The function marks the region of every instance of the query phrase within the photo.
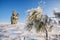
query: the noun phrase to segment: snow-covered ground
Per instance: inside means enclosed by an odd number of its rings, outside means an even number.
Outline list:
[[[45,33],[40,33],[42,34],[33,32],[29,31],[31,32],[25,30],[24,27],[26,26],[22,23],[23,24],[10,25],[12,24],[1,24],[0,27],[0,40],[45,40]],[[52,32],[47,33],[49,34],[49,36],[50,40],[55,40],[56,36],[55,38],[56,34],[57,34],[59,38],[57,39],[60,40],[60,35],[59,37],[60,33],[60,25],[55,25],[53,28]]]

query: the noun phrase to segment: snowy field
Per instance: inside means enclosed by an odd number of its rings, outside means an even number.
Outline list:
[[[39,34],[27,31],[24,29],[24,25],[23,24],[15,25],[5,24],[1,24],[0,27],[0,40],[45,40],[45,34],[43,33]],[[55,35],[55,34],[59,35],[60,34],[60,27],[58,25],[58,28],[56,24],[55,28],[54,26],[52,32],[49,32],[49,39],[51,40],[55,40],[56,39]],[[58,36],[58,38],[57,39],[60,40],[60,36]]]

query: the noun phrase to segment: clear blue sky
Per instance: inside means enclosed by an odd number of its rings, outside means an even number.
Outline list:
[[[26,19],[27,15],[26,11],[32,8],[34,8],[38,7],[38,3],[40,0],[0,0],[0,23],[3,22],[10,22],[11,19],[10,18],[12,14],[12,11],[15,10],[16,10],[16,12],[20,14],[19,18],[19,22],[22,22]],[[46,0],[46,2],[45,6],[42,2],[41,6],[42,4],[43,14],[47,14],[49,16],[53,16],[53,10],[54,8],[58,8],[60,11],[60,0]],[[45,1],[45,0],[41,0],[43,1]]]

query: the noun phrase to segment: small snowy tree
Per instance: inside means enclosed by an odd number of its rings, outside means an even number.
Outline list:
[[[27,30],[31,31],[30,30],[34,27],[33,26],[36,28],[36,32],[41,32],[39,31],[47,33],[46,34],[46,40],[48,40],[48,25],[50,22],[49,20],[48,22],[48,17],[49,16],[45,15],[43,17],[42,12],[38,12],[42,9],[40,8],[39,10],[35,9],[34,8],[31,12],[31,10],[27,13],[32,14],[28,16],[27,21],[27,25],[26,26]],[[40,15],[40,16],[39,17],[39,15]]]

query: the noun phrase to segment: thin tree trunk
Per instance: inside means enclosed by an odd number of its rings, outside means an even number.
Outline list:
[[[46,39],[44,40],[48,40],[48,32],[45,24],[45,29],[46,33],[45,31],[46,37]]]
[[[48,40],[48,32],[46,28],[46,40]]]

